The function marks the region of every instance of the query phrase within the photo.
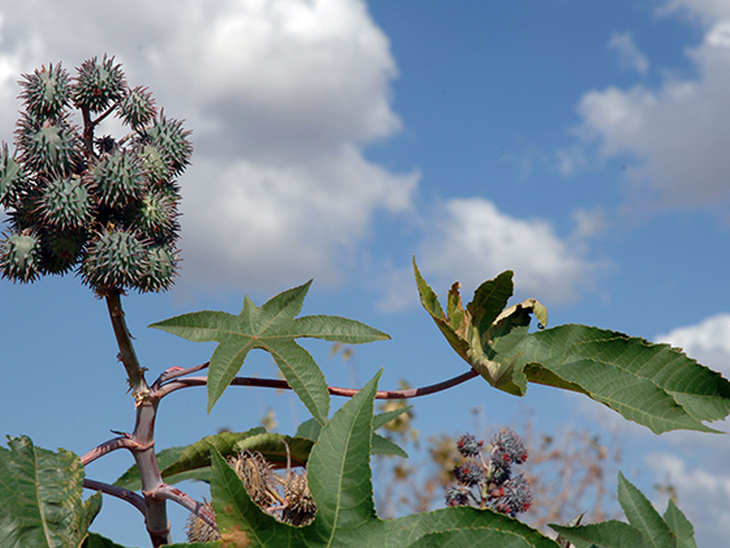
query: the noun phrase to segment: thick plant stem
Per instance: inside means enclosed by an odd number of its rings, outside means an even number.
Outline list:
[[[120,352],[118,357],[123,364],[127,373],[129,385],[132,390],[132,394],[135,399],[143,398],[150,392],[144,377],[144,372],[138,361],[126,323],[121,303],[120,293],[119,290],[111,290],[105,296],[110,317],[113,329]]]
[[[144,370],[139,364],[126,323],[119,290],[112,290],[105,295],[110,317],[120,352],[119,357],[125,368],[136,406],[136,421],[134,431],[128,438],[133,442],[129,448],[133,455],[139,470],[146,509],[146,524],[153,546],[157,547],[171,542],[165,499],[154,495],[164,484],[160,472],[154,449],[154,427],[159,399],[150,397],[151,394],[144,375]]]

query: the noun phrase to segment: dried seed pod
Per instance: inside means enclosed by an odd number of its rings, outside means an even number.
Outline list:
[[[217,530],[211,526],[197,515],[193,513],[191,513],[188,518],[185,530],[186,530],[187,539],[189,543],[202,542],[213,542],[221,538]],[[204,505],[212,511],[212,503],[208,502]]]
[[[251,452],[245,449],[239,456],[230,460],[229,463],[243,481],[244,485],[252,500],[264,510],[273,505],[277,502],[277,486],[281,480],[274,473],[269,463],[259,451]]]
[[[284,490],[285,498],[284,507],[282,511],[281,521],[294,526],[303,526],[307,525],[313,521],[315,517],[317,509],[308,487],[306,472],[302,474],[289,473],[285,482]]]

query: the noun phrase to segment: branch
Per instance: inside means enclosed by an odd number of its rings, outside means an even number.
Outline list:
[[[125,435],[112,439],[105,442],[92,449],[81,457],[81,463],[85,466],[100,457],[115,450],[125,448],[131,450],[140,448],[140,444],[127,435]]]
[[[182,491],[167,484],[164,484],[151,493],[146,493],[146,495],[160,499],[165,499],[173,501],[179,504],[205,521],[206,523],[217,531],[218,529],[214,514],[209,507],[196,501]]]
[[[109,484],[88,479],[84,479],[83,483],[83,487],[95,491],[100,491],[106,494],[117,497],[130,503],[142,513],[146,517],[146,507],[144,498],[135,492]]]
[[[442,391],[467,381],[480,375],[475,371],[470,370],[462,374],[450,379],[431,385],[419,388],[403,390],[391,390],[377,391],[375,399],[405,399],[423,396]],[[163,385],[155,394],[156,398],[161,398],[179,389],[194,386],[203,386],[207,384],[207,377],[191,377],[176,379]],[[286,380],[236,377],[231,381],[231,385],[273,388],[292,390]],[[342,388],[329,386],[329,393],[336,396],[351,397],[358,393],[359,389]]]

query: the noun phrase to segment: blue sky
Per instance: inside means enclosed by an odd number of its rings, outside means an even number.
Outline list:
[[[419,306],[409,262],[414,253],[426,278],[441,296],[454,280],[461,280],[466,296],[482,281],[513,268],[518,298],[535,297],[548,306],[551,326],[574,321],[680,345],[694,358],[730,376],[730,305],[728,247],[730,236],[730,4],[723,0],[468,2],[313,0],[146,2],[0,1],[0,139],[11,141],[17,110],[18,77],[45,63],[62,61],[69,70],[91,55],[113,54],[123,63],[130,85],[147,84],[170,116],[186,119],[196,149],[192,165],[180,181],[183,197],[182,275],[173,291],[163,295],[130,295],[124,303],[140,356],[153,378],[170,365],[190,366],[207,360],[213,346],[188,343],[144,326],[176,314],[208,307],[238,313],[245,292],[259,304],[281,290],[315,278],[304,312],[336,314],[360,319],[393,335],[391,341],[358,348],[351,366],[329,357],[327,343],[306,342],[332,385],[359,386],[384,366],[383,387],[393,387],[401,376],[420,386],[458,374],[465,368]],[[133,413],[104,306],[72,275],[23,286],[0,283],[1,372],[0,434],[28,434],[39,446],[84,452],[119,430],[133,429]],[[522,400],[498,393],[476,379],[449,392],[415,401],[416,425],[424,434],[469,429],[471,408],[479,405],[495,428],[535,410],[539,428],[585,427],[598,432],[617,430],[624,446],[623,471],[645,489],[669,476],[679,489],[679,504],[694,521],[700,547],[721,546],[730,527],[730,472],[727,437],[677,432],[657,438],[641,427],[622,423],[589,399],[533,386]],[[281,431],[290,433],[307,414],[291,395],[233,389],[206,416],[204,390],[184,390],[163,401],[158,426],[158,447],[187,444],[224,426],[242,431],[257,423],[268,407],[276,408]],[[124,544],[146,544],[135,511],[109,499],[94,528]],[[131,463],[128,454],[115,454],[88,467],[89,478],[112,481]],[[263,355],[253,355],[243,374],[274,376],[273,364]],[[176,532],[185,515],[176,513]]]

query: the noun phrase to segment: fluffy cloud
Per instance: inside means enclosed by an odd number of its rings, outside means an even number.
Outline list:
[[[679,501],[679,507],[687,516],[695,527],[695,536],[698,546],[723,546],[727,544],[727,532],[730,528],[730,473],[714,473],[706,469],[689,467],[684,460],[675,455],[664,453],[649,454],[645,459],[646,464],[653,469],[659,481],[667,482],[677,490]]]
[[[599,155],[606,158],[628,155],[638,159],[639,167],[632,171],[639,195],[655,200],[666,206],[702,206],[715,205],[730,200],[730,188],[727,184],[727,174],[730,170],[730,158],[725,147],[730,140],[730,72],[730,21],[716,21],[708,30],[701,45],[686,52],[696,65],[698,77],[691,79],[668,77],[658,90],[639,84],[628,90],[613,87],[599,91],[590,91],[583,96],[577,108],[583,120],[579,133],[587,140],[596,139],[599,144]],[[683,5],[701,4],[686,0]]]
[[[193,166],[182,179],[184,279],[269,288],[289,282],[293,272],[335,281],[342,263],[337,257],[348,254],[367,236],[375,210],[408,211],[419,178],[415,174],[395,175],[363,158],[363,145],[392,135],[401,125],[391,106],[391,81],[398,75],[387,37],[374,23],[363,0],[192,1],[175,5],[137,0],[123,2],[19,2],[0,8],[0,97],[15,96],[18,71],[29,72],[42,63],[63,61],[68,68],[79,64],[85,57],[110,52],[124,64],[131,85],[148,84],[170,116],[187,118],[196,149]],[[0,117],[9,137],[16,109],[8,109]]]
[[[683,349],[687,354],[701,363],[713,369],[723,372],[726,376],[730,376],[730,314],[725,313],[710,317],[695,325],[676,328],[667,333],[659,335],[654,339],[658,342],[665,342]]]
[[[634,41],[631,33],[627,31],[623,33],[613,33],[609,39],[608,48],[617,52],[619,59],[619,66],[623,69],[634,70],[641,74],[646,73],[649,67],[649,59],[639,50]]]
[[[493,202],[480,198],[450,200],[444,203],[441,211],[436,214],[430,235],[422,244],[418,254],[419,262],[424,271],[439,275],[450,281],[459,278],[465,288],[476,288],[482,281],[507,269],[515,270],[515,285],[520,292],[534,296],[547,303],[565,303],[573,300],[587,285],[598,265],[585,260],[567,240],[559,239],[549,222],[540,219],[526,220],[511,217],[499,211]]]

